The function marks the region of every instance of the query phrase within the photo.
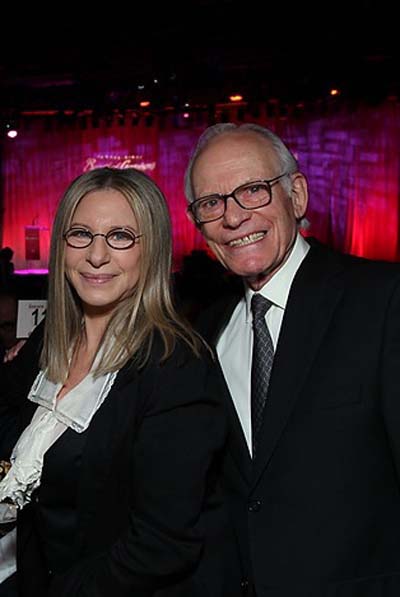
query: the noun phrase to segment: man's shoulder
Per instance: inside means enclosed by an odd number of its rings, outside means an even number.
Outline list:
[[[400,279],[400,264],[396,262],[392,262],[381,260],[376,260],[339,251],[320,242],[313,238],[306,238],[311,248],[308,255],[308,259],[304,261],[309,263],[319,261],[325,267],[335,269],[342,273],[356,284],[364,280],[367,282],[387,281],[396,282]]]
[[[235,288],[232,292],[221,297],[201,313],[196,323],[196,329],[208,342],[213,343],[221,330],[229,320],[236,306],[244,295],[243,285],[241,288]]]

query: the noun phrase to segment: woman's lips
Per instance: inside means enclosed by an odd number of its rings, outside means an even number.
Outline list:
[[[104,284],[112,280],[115,276],[114,274],[92,274],[82,273],[81,275],[83,279],[87,282],[91,284],[98,285]]]

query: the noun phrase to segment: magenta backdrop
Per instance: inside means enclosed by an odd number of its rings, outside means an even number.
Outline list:
[[[182,257],[194,249],[205,248],[201,237],[186,217],[183,190],[183,174],[190,151],[195,141],[206,125],[202,117],[185,119],[171,116],[155,117],[150,125],[142,118],[135,127],[127,119],[122,127],[117,120],[95,126],[90,119],[75,119],[72,124],[61,123],[56,117],[29,119],[15,140],[7,139],[3,145],[2,177],[3,187],[3,217],[2,246],[12,246],[15,252],[15,269],[45,269],[47,265],[51,227],[58,200],[69,182],[86,169],[104,165],[121,167],[134,166],[142,169],[155,179],[166,194],[173,222],[175,267],[179,267]],[[399,185],[400,105],[394,101],[388,101],[378,107],[362,106],[352,111],[347,106],[324,115],[309,114],[269,117],[261,106],[258,118],[244,118],[269,126],[283,137],[297,156],[310,185],[310,205],[308,215],[311,225],[309,233],[339,249],[375,259],[395,260],[399,259]],[[39,227],[40,259],[26,259],[25,233],[28,226]]]

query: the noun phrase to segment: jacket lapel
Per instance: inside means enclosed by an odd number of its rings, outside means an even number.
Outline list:
[[[235,293],[228,298],[230,299],[222,299],[205,312],[204,316],[200,317],[197,327],[201,335],[205,338],[207,342],[213,346],[216,346],[218,340],[229,321],[236,306],[243,294]]]
[[[78,498],[80,521],[80,536],[78,540],[78,544],[83,541],[91,525],[96,524],[95,520],[97,515],[95,496],[104,493],[107,484],[113,478],[112,471],[112,464],[115,459],[115,451],[126,434],[126,429],[135,418],[134,412],[137,408],[136,391],[137,369],[128,362],[119,372],[110,391],[103,404],[95,414],[88,430],[88,435],[82,458],[82,471],[78,494]]]
[[[343,268],[335,258],[326,257],[334,254],[324,249],[311,248],[296,274],[289,296],[280,334],[271,375],[269,391],[262,424],[256,458],[253,465],[253,488],[257,483],[258,479],[267,465],[283,431],[304,383],[343,290],[334,279]]]
[[[251,478],[251,458],[248,449],[246,440],[233,402],[215,351],[215,357],[219,366],[221,381],[221,390],[228,414],[230,425],[230,432],[228,446],[228,450],[241,474],[244,478],[246,484],[250,484]],[[231,296],[227,302],[225,299],[215,304],[205,315],[199,322],[199,331],[210,344],[215,347],[222,332],[228,323],[235,308],[242,295],[238,292]]]
[[[228,449],[240,473],[243,477],[246,484],[249,485],[251,481],[251,469],[252,463],[245,436],[226,382],[221,368],[218,361],[220,372],[224,402],[227,408],[230,427]]]

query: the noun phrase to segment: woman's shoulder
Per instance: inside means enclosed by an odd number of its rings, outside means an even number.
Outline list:
[[[205,364],[213,364],[213,355],[212,351],[203,338],[198,334],[194,332],[192,337],[177,333],[174,339],[174,344],[166,356],[166,344],[160,332],[158,332],[154,334],[151,351],[150,359],[154,364],[158,364],[162,368],[180,368],[192,365],[199,367]]]
[[[182,338],[176,338],[175,344],[169,356],[165,358],[165,346],[161,337],[157,336],[153,340],[150,356],[143,368],[139,370],[139,382],[142,393],[152,398],[151,402],[167,405],[172,401],[177,404],[183,402],[187,403],[201,399],[211,399],[212,389],[214,385],[212,381],[216,374],[216,365],[206,345],[202,345],[198,353]]]

